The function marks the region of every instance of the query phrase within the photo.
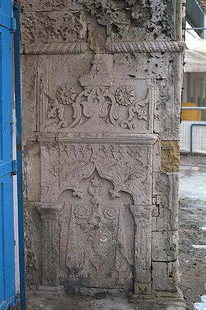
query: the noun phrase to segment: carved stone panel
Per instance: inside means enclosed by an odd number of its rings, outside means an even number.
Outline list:
[[[151,168],[152,146],[147,144],[128,145],[57,143],[49,143],[41,145],[42,177],[42,190],[41,201],[53,201],[54,209],[57,201],[64,204],[59,216],[60,246],[60,259],[54,265],[59,264],[60,276],[60,282],[72,287],[93,287],[113,289],[132,289],[133,283],[148,283],[151,265],[150,252],[151,243],[150,232],[151,227],[150,218],[146,226],[141,224],[142,209],[150,213],[151,196],[152,188]],[[145,250],[143,250],[138,236],[148,236]],[[53,283],[53,279],[47,279],[48,283]],[[136,203],[135,216],[133,207]],[[49,263],[45,262],[46,266],[51,264],[50,260]],[[145,267],[142,273],[142,263]],[[146,279],[143,275],[147,275]]]
[[[113,186],[110,193],[113,198],[121,197],[121,191],[126,192],[132,196],[134,202],[139,205],[150,205],[152,202],[152,180],[151,173],[152,169],[151,165],[152,161],[152,145],[133,145],[89,144],[52,143],[54,144],[44,144],[41,146],[42,152],[42,200],[50,201],[52,196],[56,202],[56,197],[62,192],[69,189],[73,191],[73,195],[82,198],[83,193],[83,189],[80,183],[83,179],[88,179],[96,170],[100,177],[104,178],[112,182]]]
[[[133,80],[127,76],[116,76],[113,70],[113,55],[108,55],[96,54],[92,61],[90,71],[80,75],[79,80],[80,87],[71,83],[69,78],[62,83],[56,82],[55,88],[48,92],[47,84],[50,82],[50,76],[40,75],[39,85],[41,93],[41,99],[40,103],[41,109],[41,126],[40,130],[43,132],[85,132],[108,133],[122,133],[126,134],[135,133],[153,133],[153,118],[152,109],[155,104],[155,83],[150,79],[137,79]]]
[[[112,197],[112,183],[100,177],[96,170],[91,176],[80,183],[82,190],[82,198],[72,197],[71,192],[66,191],[61,194],[60,199],[65,201],[64,209],[62,213],[62,219],[68,218],[62,222],[62,232],[67,231],[67,234],[62,234],[62,254],[65,261],[65,267],[63,262],[62,271],[66,270],[67,277],[66,281],[70,287],[75,286],[106,288],[119,288],[132,289],[133,281],[133,269],[134,261],[133,257],[134,245],[134,223],[129,206],[133,203],[131,198],[127,193],[122,193],[121,198],[116,198]]]

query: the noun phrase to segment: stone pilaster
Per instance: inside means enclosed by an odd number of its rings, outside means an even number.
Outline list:
[[[36,203],[36,207],[38,211],[41,216],[42,224],[42,286],[57,286],[60,284],[59,279],[59,269],[60,253],[59,249],[60,239],[60,232],[59,213],[62,207],[62,203],[54,202],[43,202],[39,203]]]
[[[151,297],[152,290],[151,267],[151,218],[152,206],[145,206],[133,205],[131,207],[131,211],[134,217],[135,221],[135,269],[134,290],[134,294],[147,295]]]

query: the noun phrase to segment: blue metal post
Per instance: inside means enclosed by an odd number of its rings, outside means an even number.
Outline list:
[[[16,119],[17,125],[16,132],[17,154],[17,168],[18,174],[17,172],[18,195],[18,214],[19,236],[19,250],[20,280],[20,300],[21,310],[26,310],[25,285],[25,269],[24,246],[24,223],[23,200],[23,196],[22,187],[23,183],[22,164],[22,130],[21,107],[21,87],[20,80],[21,82],[20,73],[20,30],[19,15],[20,7],[18,3],[14,3],[14,17],[16,20],[16,30],[14,34],[14,49],[15,57],[14,55],[15,67],[15,89],[16,111]]]

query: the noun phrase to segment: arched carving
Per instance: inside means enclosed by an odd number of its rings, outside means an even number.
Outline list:
[[[112,196],[113,186],[111,182],[101,177],[95,168],[95,171],[88,177],[80,182],[80,186],[82,189],[81,198],[73,196],[71,191],[66,190],[59,196],[59,201],[64,201],[64,205],[61,216],[63,233],[61,243],[61,248],[66,250],[61,253],[63,274],[65,275],[64,270],[66,266],[67,274],[67,280],[70,286],[78,286],[106,288],[132,289],[133,281],[134,259],[134,220],[129,208],[132,203],[132,197],[125,193],[121,192],[121,198]]]

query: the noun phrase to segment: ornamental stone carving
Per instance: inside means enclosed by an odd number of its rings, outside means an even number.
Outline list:
[[[45,144],[41,146],[42,160],[42,199],[45,200],[51,199],[51,197],[58,197],[61,192],[69,189],[73,191],[73,196],[82,198],[83,193],[82,180],[90,177],[96,171],[100,177],[104,178],[112,182],[113,187],[110,191],[112,198],[116,198],[121,197],[121,191],[126,192],[132,196],[133,201],[139,205],[148,205],[152,203],[152,195],[148,195],[147,190],[151,188],[152,184],[151,171],[150,165],[152,157],[152,146],[148,145],[135,145],[83,144],[69,144],[56,143],[52,145]]]
[[[41,145],[42,171],[42,202],[58,198],[59,203],[63,206],[58,213],[58,227],[61,240],[59,258],[53,255],[53,264],[59,268],[59,283],[68,283],[68,287],[88,287],[131,290],[134,282],[145,287],[150,285],[151,253],[151,207],[147,207],[153,199],[146,192],[152,185],[152,179],[150,175],[150,168],[152,145],[140,145],[76,144],[49,143]],[[51,266],[51,258],[44,256],[45,266]],[[53,283],[53,273],[50,273],[51,278],[46,277],[48,283]],[[143,237],[145,248],[141,247]],[[47,241],[44,240],[46,249],[48,247]],[[144,289],[143,294],[151,292]],[[56,246],[50,243],[49,248]],[[43,231],[49,227],[45,228],[43,221]],[[48,208],[48,215],[51,213]],[[54,209],[56,204],[54,200]],[[134,259],[134,250],[136,254]]]
[[[134,234],[134,223],[129,207],[132,202],[131,196],[122,193],[122,198],[116,198],[112,197],[112,183],[100,177],[96,170],[91,176],[81,184],[83,188],[82,198],[69,198],[72,200],[66,200],[64,208],[63,216],[67,217],[69,212],[69,224],[67,228],[68,233],[67,237],[66,248],[65,266],[67,270],[68,276],[67,280],[70,286],[80,286],[113,289],[111,288],[126,289],[131,289],[133,284],[133,277],[134,263],[133,258],[134,244],[132,241]],[[60,197],[67,195],[64,192]]]
[[[41,82],[42,96],[42,100],[41,104],[43,108],[42,121],[42,131],[55,132],[64,132],[69,130],[72,132],[82,131],[110,132],[123,132],[127,133],[132,132],[136,133],[143,132],[147,133],[152,132],[152,116],[151,112],[155,97],[154,86],[151,81],[141,80],[133,82],[129,80],[122,85],[115,87],[114,78],[112,72],[112,56],[96,54],[92,62],[92,66],[90,71],[79,78],[79,82],[83,90],[80,93],[74,86],[67,83],[58,86],[54,97],[50,96],[46,93],[43,80]]]

